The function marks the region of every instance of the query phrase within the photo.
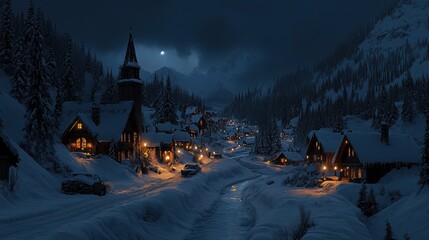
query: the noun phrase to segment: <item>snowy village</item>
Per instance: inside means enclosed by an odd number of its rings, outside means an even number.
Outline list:
[[[0,239],[266,239],[429,240],[429,1],[411,0],[257,1],[82,1],[0,0]]]

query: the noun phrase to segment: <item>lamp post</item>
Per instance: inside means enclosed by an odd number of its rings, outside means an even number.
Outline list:
[[[337,175],[337,166],[334,166],[334,173],[336,177]]]
[[[323,166],[323,180],[326,180],[325,174],[326,168],[326,166]]]

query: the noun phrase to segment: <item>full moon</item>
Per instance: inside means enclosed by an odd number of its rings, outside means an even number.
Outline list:
[[[161,51],[160,54],[161,55],[165,55],[165,51]]]

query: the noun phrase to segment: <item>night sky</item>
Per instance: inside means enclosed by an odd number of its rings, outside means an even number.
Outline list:
[[[59,31],[70,34],[77,43],[83,43],[93,51],[105,63],[105,67],[116,71],[123,60],[130,26],[132,26],[139,62],[143,69],[153,71],[164,66],[172,67],[187,74],[196,67],[203,72],[223,62],[234,52],[245,52],[257,56],[257,61],[252,69],[255,76],[259,75],[271,79],[277,74],[296,67],[315,63],[328,54],[350,33],[359,26],[365,24],[382,10],[387,0],[281,0],[277,1],[269,0],[215,0],[211,1],[195,0],[182,1],[176,0],[125,0],[78,0],[68,1],[46,0],[33,0],[35,7],[41,7],[47,17],[51,18]],[[29,1],[18,0],[12,2],[16,11],[26,10]],[[159,54],[164,49],[165,55]]]

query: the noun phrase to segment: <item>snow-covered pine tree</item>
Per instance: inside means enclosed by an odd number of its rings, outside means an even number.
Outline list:
[[[62,115],[63,109],[63,98],[62,94],[63,94],[62,88],[62,84],[60,83],[59,82],[56,86],[56,94],[54,112],[54,123],[56,131],[59,133],[58,131],[61,124]]]
[[[43,36],[39,25],[35,22],[34,37],[31,43],[32,55],[30,56],[31,64],[30,63],[29,79],[28,98],[26,106],[26,112],[25,116],[26,120],[24,128],[25,136],[25,140],[24,147],[29,154],[44,167],[52,169],[54,166],[53,130],[52,107],[52,100],[49,91],[49,86],[46,78],[47,76],[47,69],[43,54]]]
[[[275,119],[272,119],[270,123],[270,132],[268,137],[269,139],[270,150],[270,154],[274,154],[280,151],[281,147],[280,137],[280,133],[277,125]]]
[[[56,62],[54,50],[51,48],[49,48],[47,61],[47,65],[48,75],[50,80],[50,84],[53,85],[59,84],[56,78]]]
[[[164,93],[165,93],[163,81],[161,79],[160,84],[160,88],[157,96],[154,102],[153,108],[154,107],[155,108],[155,112],[153,116],[155,124],[156,123],[161,123],[165,122],[164,107]]]
[[[8,74],[12,74],[14,69],[13,64],[13,53],[14,33],[12,24],[13,12],[12,14],[11,4],[10,0],[3,0],[3,13],[2,26],[0,36],[0,64],[3,70]]]
[[[65,50],[64,60],[63,67],[63,72],[62,76],[63,80],[63,95],[64,101],[72,101],[76,100],[76,96],[74,82],[74,74],[72,58],[72,43],[70,38],[68,38],[68,42],[67,46]]]
[[[170,122],[174,124],[176,124],[178,119],[176,111],[176,107],[172,94],[171,80],[169,76],[167,76],[166,87],[165,86],[164,97],[164,105],[162,111],[163,109],[164,113],[165,121]]]
[[[403,85],[403,93],[404,91],[403,98],[403,106],[401,114],[403,122],[412,123],[414,119],[414,109],[413,105],[414,93],[414,85],[413,80],[409,71],[407,71]]]
[[[389,108],[387,122],[389,125],[390,126],[394,125],[399,116],[399,112],[396,106],[392,96],[390,96],[389,99]]]
[[[364,212],[366,216],[371,216],[377,213],[378,211],[378,205],[376,201],[375,196],[374,190],[371,186],[371,189],[367,198],[367,200],[365,206],[365,210]]]
[[[11,79],[11,89],[10,94],[21,103],[24,104],[26,103],[27,91],[28,78],[26,70],[27,67],[26,64],[25,50],[23,44],[23,38],[18,38],[15,49],[15,71]]]
[[[23,44],[26,48],[26,54],[25,54],[29,59],[32,54],[33,49],[31,47],[35,32],[36,24],[34,9],[33,5],[32,0],[30,0],[27,12],[26,21],[25,19],[24,36],[24,40]],[[30,58],[29,61],[27,62],[30,62]]]
[[[142,85],[142,105],[145,106],[149,106],[148,96],[147,95],[146,85],[144,82]]]
[[[385,233],[384,240],[394,240],[392,227],[389,221],[387,220],[386,224]]]
[[[118,102],[119,100],[118,93],[118,89],[116,81],[114,80],[112,72],[110,71],[111,72],[107,73],[107,88],[105,92],[102,97],[102,100],[105,102]]]
[[[422,150],[422,167],[420,173],[420,177],[419,184],[423,187],[427,185],[429,185],[429,109],[427,110],[426,111],[426,126],[424,140],[424,146]]]
[[[381,91],[377,99],[376,111],[373,117],[372,126],[373,129],[377,130],[379,129],[382,122],[389,122],[389,114],[390,106],[388,96],[385,87],[383,86]]]
[[[359,193],[359,199],[358,197],[357,207],[364,211],[365,205],[366,205],[367,197],[367,191],[366,182],[363,182]]]

